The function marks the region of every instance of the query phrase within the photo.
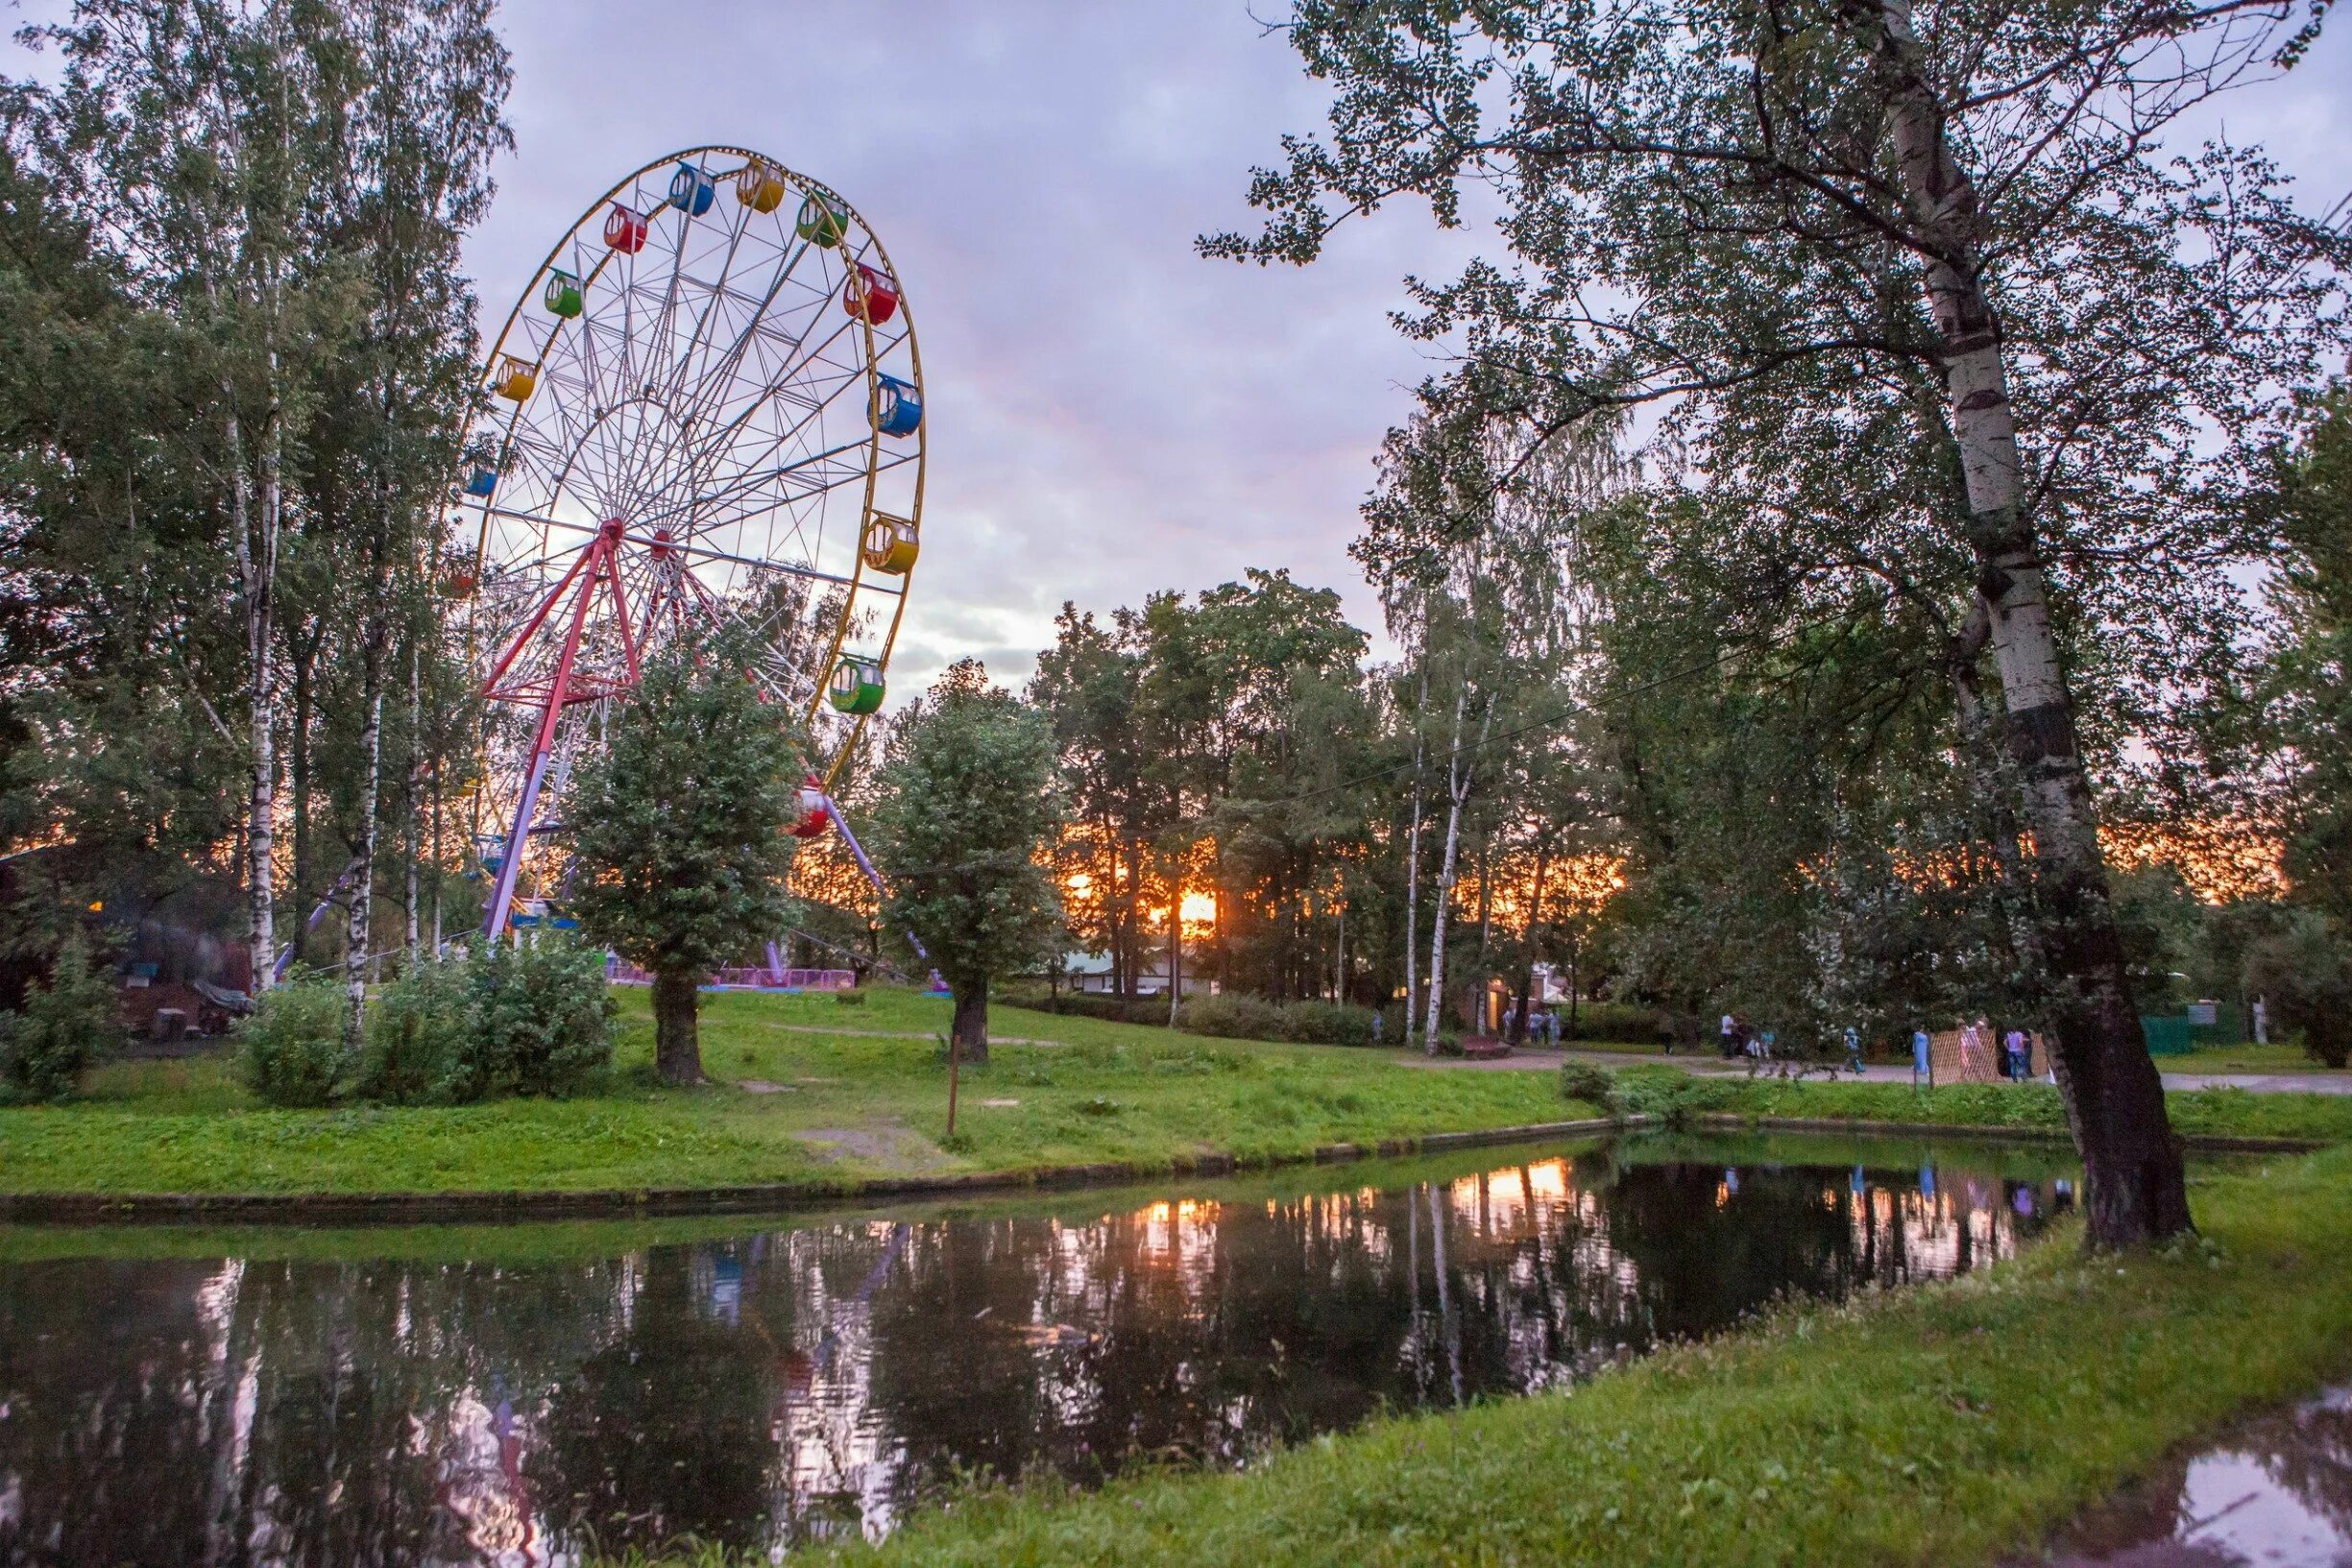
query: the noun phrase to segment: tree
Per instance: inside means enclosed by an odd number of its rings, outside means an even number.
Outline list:
[[[954,994],[951,1049],[959,1057],[986,1061],[988,987],[995,979],[1048,956],[1061,930],[1060,898],[1048,872],[1050,852],[1065,821],[1063,801],[1055,786],[1053,733],[1047,718],[1007,692],[990,687],[979,663],[965,659],[951,666],[925,699],[894,726],[873,814],[873,856],[885,883],[885,921],[914,933]]]
[[[1418,334],[1464,348],[1455,391],[1489,415],[1544,434],[1648,402],[1691,483],[1774,486],[1791,566],[1868,570],[1841,556],[1837,510],[1857,489],[1852,473],[1789,460],[1842,424],[1846,451],[1867,461],[1910,452],[1892,568],[1937,557],[1964,567],[1957,626],[1981,602],[2003,711],[2000,732],[2032,851],[2033,894],[2061,1086],[2087,1173],[2088,1244],[2118,1247],[2189,1227],[2183,1168],[2124,974],[2064,636],[2073,593],[2148,608],[2168,586],[2210,604],[2235,545],[2230,505],[2296,386],[2308,386],[2344,333],[2334,278],[2352,242],[2296,211],[2261,153],[2217,143],[2175,157],[2165,137],[2211,98],[2293,61],[2312,36],[2289,6],[2223,0],[2200,6],[1948,4],[1918,19],[1908,0],[1833,0],[1690,11],[1651,0],[1539,0],[1469,9],[1431,0],[1300,0],[1287,27],[1311,72],[1337,84],[1333,145],[1294,138],[1287,168],[1259,172],[1251,198],[1274,216],[1261,235],[1211,238],[1211,253],[1306,262],[1336,221],[1411,192],[1458,224],[1465,181],[1493,186],[1516,270],[1477,262],[1453,282],[1419,286]]]
[[[575,865],[572,902],[584,934],[652,973],[657,1068],[665,1082],[691,1085],[703,1076],[698,1043],[698,988],[713,970],[784,934],[794,907],[787,889],[794,841],[784,831],[797,815],[804,745],[784,709],[764,702],[747,675],[753,650],[723,635],[699,647],[683,639],[648,661],[636,690],[613,718],[605,748],[579,764],[565,807]]]

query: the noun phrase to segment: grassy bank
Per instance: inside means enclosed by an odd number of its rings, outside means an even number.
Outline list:
[[[507,1101],[455,1108],[276,1111],[253,1105],[219,1060],[117,1064],[97,1074],[80,1102],[0,1111],[0,1192],[328,1194],[633,1189],[783,1182],[843,1192],[872,1178],[1114,1162],[1151,1170],[1212,1151],[1251,1162],[1301,1156],[1319,1146],[1565,1119],[1592,1109],[1563,1102],[1548,1074],[1412,1072],[1370,1050],[1205,1040],[1152,1028],[996,1008],[994,1061],[963,1074],[958,1140],[943,1143],[947,1080],[934,1037],[948,1023],[944,1001],[886,990],[851,1008],[829,997],[706,996],[702,1049],[712,1085],[682,1093],[650,1084],[651,1031],[643,992],[623,991],[618,1073],[607,1092],[575,1099]]]
[[[1583,1563],[1708,1564],[1987,1563],[2024,1548],[2164,1455],[2247,1407],[2301,1393],[2352,1362],[2352,1148],[2201,1180],[2194,1199],[2205,1241],[2122,1262],[2083,1260],[2066,1231],[2023,1258],[1955,1283],[1790,1310],[1709,1344],[1671,1349],[1574,1389],[1438,1416],[1396,1419],[1285,1453],[1242,1476],[1148,1476],[1083,1497],[1040,1490],[982,1492],[916,1520],[886,1543],[811,1554],[811,1559],[865,1564],[1273,1564]]]
[[[2066,1119],[2058,1090],[2046,1084],[1953,1085],[1928,1090],[1898,1083],[1794,1081],[1734,1076],[1693,1077],[1666,1068],[1620,1071],[1618,1103],[1628,1111],[1704,1114],[2065,1132]],[[2324,1143],[2352,1141],[2352,1097],[2316,1094],[2259,1094],[2233,1088],[2169,1092],[2167,1108],[2174,1128],[2183,1135],[2296,1139]]]

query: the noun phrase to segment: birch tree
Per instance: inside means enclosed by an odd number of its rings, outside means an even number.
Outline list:
[[[1416,333],[1460,351],[1453,395],[1539,434],[1643,403],[1705,482],[1773,470],[1778,454],[1734,414],[1762,405],[1852,412],[1890,386],[1926,385],[1916,439],[1958,477],[1958,516],[1921,511],[1903,526],[1958,553],[1982,605],[2031,869],[2058,1075],[2087,1175],[2088,1243],[2118,1247],[2189,1227],[2183,1168],[2127,988],[2065,640],[2067,600],[2079,585],[2151,585],[2170,572],[2204,589],[2237,543],[2228,502],[2281,424],[2286,398],[2342,346],[2343,236],[2300,211],[2261,152],[2219,141],[2187,146],[2186,115],[2293,64],[2316,28],[2316,8],[2242,0],[2182,6],[1955,0],[1915,12],[1909,0],[1779,0],[1693,11],[1653,0],[1479,5],[1301,0],[1284,26],[1309,70],[1336,87],[1329,141],[1294,138],[1285,167],[1259,171],[1250,195],[1272,217],[1258,235],[1212,237],[1210,253],[1308,262],[1339,221],[1412,194],[1458,225],[1468,184],[1495,202],[1507,257],[1417,288]],[[1791,494],[1794,531],[1830,533],[1836,494]]]

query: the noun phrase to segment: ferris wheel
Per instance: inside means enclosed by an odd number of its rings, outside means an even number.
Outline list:
[[[443,591],[465,602],[467,640],[485,712],[474,829],[490,888],[484,930],[503,931],[520,885],[557,893],[551,833],[571,767],[655,650],[728,624],[747,631],[757,651],[748,674],[766,697],[801,712],[811,736],[809,815],[795,832],[821,832],[829,785],[866,718],[878,709],[919,549],[926,442],[921,364],[902,281],[880,242],[838,193],[752,150],[711,145],[662,157],[618,182],[555,244],[498,334],[450,503],[449,538],[472,542],[443,573]]]

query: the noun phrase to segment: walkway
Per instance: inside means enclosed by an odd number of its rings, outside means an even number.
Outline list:
[[[1464,1071],[1555,1071],[1569,1059],[1612,1068],[1638,1065],[1669,1065],[1690,1073],[1713,1076],[1747,1076],[1745,1065],[1711,1055],[1640,1053],[1524,1048],[1511,1056],[1473,1061],[1458,1058],[1395,1055],[1400,1066]],[[2256,1093],[2352,1094],[2352,1073],[2318,1072],[2245,1074],[2165,1072],[2160,1074],[2167,1090],[2185,1091],[2210,1088],[2240,1088]],[[1875,1063],[1864,1067],[1863,1081],[1909,1084],[1913,1078],[1908,1068]],[[1839,1081],[1854,1081],[1851,1074],[1840,1071]]]

